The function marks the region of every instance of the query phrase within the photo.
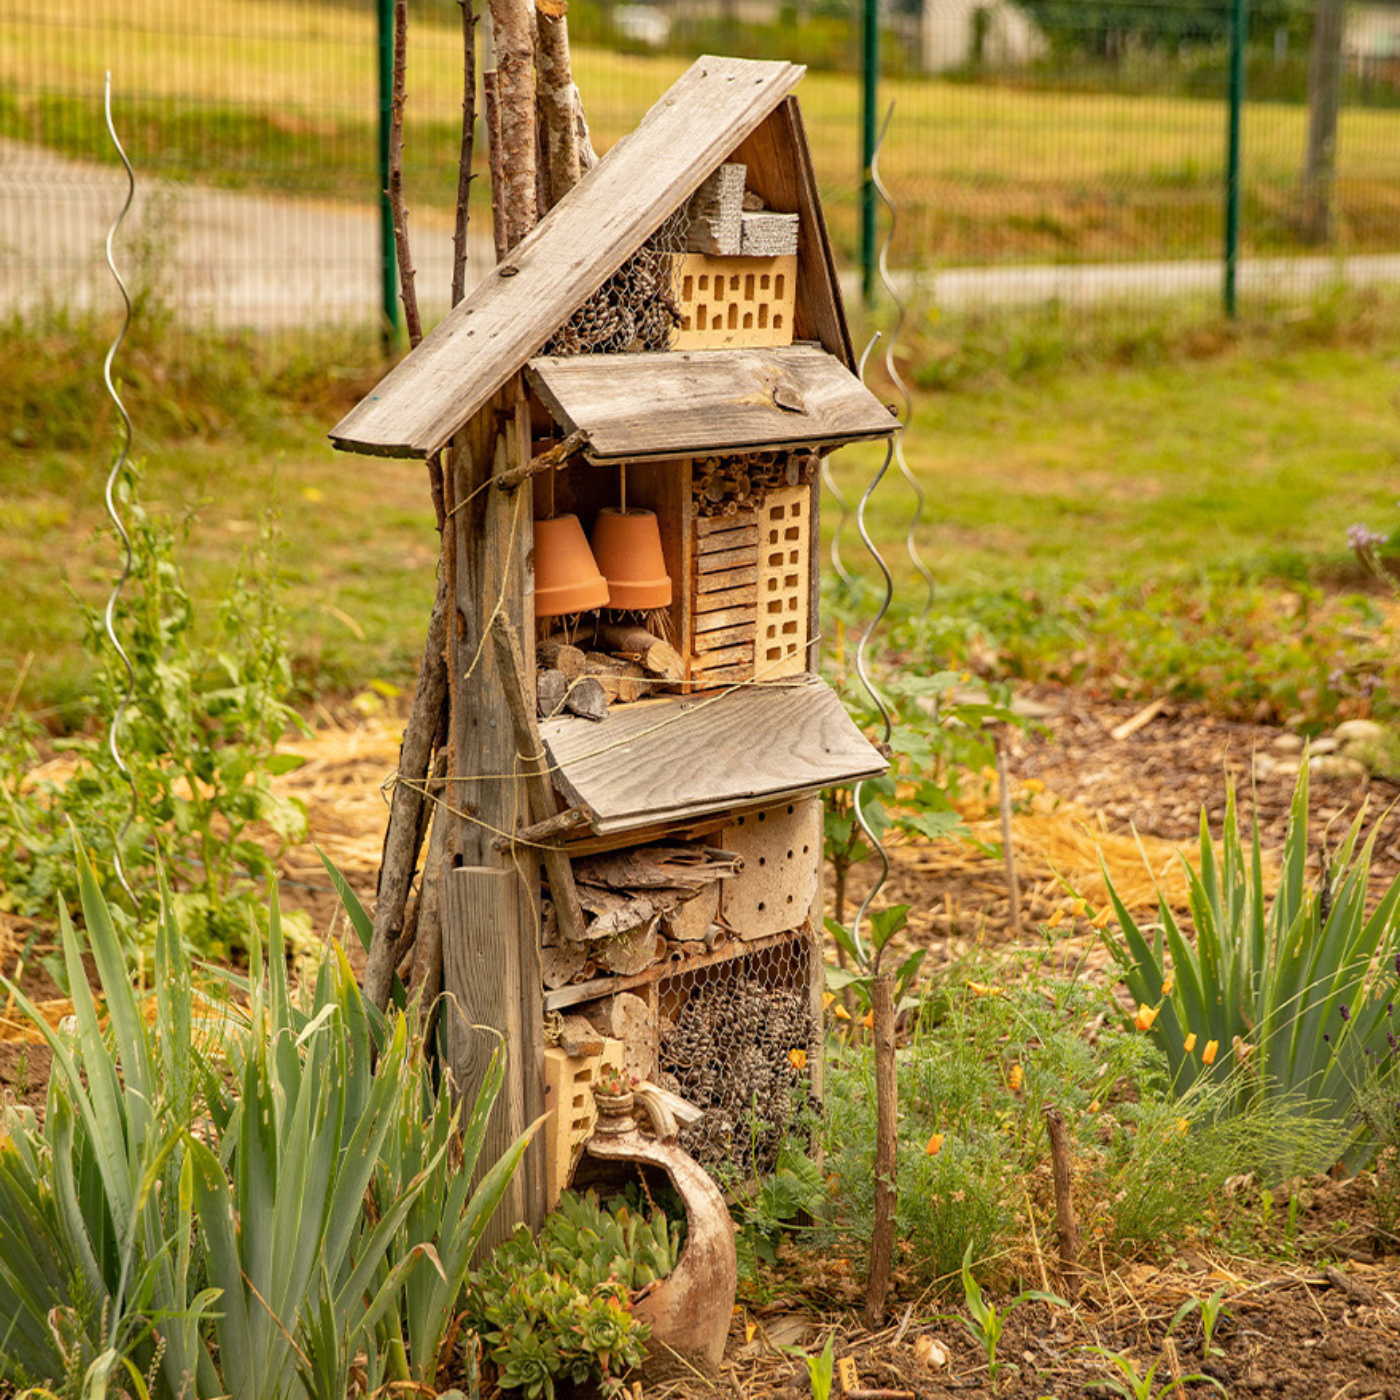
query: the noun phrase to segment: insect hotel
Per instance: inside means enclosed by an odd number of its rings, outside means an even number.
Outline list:
[[[594,1120],[589,1084],[603,1066],[618,1067],[683,1099],[681,1146],[709,1171],[763,1172],[820,1087],[822,789],[882,773],[887,765],[817,675],[820,459],[842,444],[888,437],[899,424],[859,380],[794,89],[804,70],[794,65],[704,57],[691,69],[331,433],[338,449],[377,456],[443,458],[446,697],[435,802],[451,819],[429,844],[423,891],[441,881],[443,999],[451,1069],[470,1094],[501,1036],[511,1065],[491,1128],[498,1148],[547,1110],[550,1115],[518,1178],[513,1218],[536,1222],[569,1180]]]

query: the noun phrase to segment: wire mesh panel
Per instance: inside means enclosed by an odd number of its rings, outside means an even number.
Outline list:
[[[701,1121],[681,1134],[681,1146],[713,1173],[737,1172],[745,1177],[772,1171],[784,1139],[799,1131],[816,1103],[809,1069],[819,1057],[819,1027],[813,1009],[812,977],[821,963],[810,931],[799,930],[764,947],[661,981],[658,986],[658,1081],[704,1111]]]

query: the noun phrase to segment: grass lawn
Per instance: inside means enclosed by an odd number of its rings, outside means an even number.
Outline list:
[[[195,20],[176,0],[109,0],[97,10],[73,0],[52,0],[40,18],[26,15],[0,32],[0,134],[46,142],[75,157],[111,159],[100,117],[103,74],[112,70],[118,123],[141,172],[364,202],[374,199],[375,43],[372,13],[334,5],[277,6],[250,0],[208,0]],[[904,213],[897,262],[922,264],[1034,259],[1212,256],[1218,254],[1225,112],[1223,102],[1142,94],[1070,93],[914,79],[889,79],[881,94],[897,111],[881,166]],[[457,29],[415,17],[410,43],[405,153],[410,203],[424,215],[453,205],[460,94],[460,36]],[[1340,247],[1391,249],[1400,220],[1400,112],[1347,108],[1341,113],[1337,161]],[[1293,224],[1306,115],[1301,105],[1258,102],[1246,109],[1243,184],[1246,246],[1260,251],[1297,248]],[[835,238],[848,251],[856,244],[860,88],[850,75],[813,72],[800,89]],[[600,150],[625,133],[686,65],[682,58],[621,55],[582,46],[575,50],[576,75]]]
[[[1238,651],[1229,683],[1243,706],[1262,684],[1255,672],[1332,669],[1393,639],[1379,601],[1334,618],[1302,654],[1291,600],[1346,579],[1345,528],[1356,520],[1389,531],[1400,483],[1400,414],[1395,395],[1400,299],[1339,302],[1229,328],[1183,310],[1178,320],[1106,319],[1094,326],[1050,312],[925,329],[909,343],[907,371],[934,386],[920,390],[906,454],[929,496],[921,549],[937,575],[939,608],[953,629],[939,643],[966,662],[973,632],[997,631],[1006,669],[1027,674],[1125,674],[1150,687],[1209,648]],[[126,364],[149,501],[195,518],[186,557],[196,592],[213,599],[247,548],[274,486],[287,545],[283,568],[296,618],[295,651],[307,695],[354,692],[375,680],[405,684],[415,670],[433,587],[436,541],[422,465],[333,454],[323,434],[375,375],[373,349],[346,343],[300,347],[284,362],[270,349],[192,344],[180,367],[162,364],[158,344],[137,342]],[[53,377],[101,355],[104,339],[59,334],[10,342],[0,365],[0,409],[16,428],[0,450],[0,567],[11,584],[10,606],[0,613],[0,695],[33,653],[22,697],[32,707],[65,706],[80,692],[86,667],[66,586],[95,601],[109,586],[117,556],[102,526],[102,490],[113,442],[109,413],[87,374],[66,395]],[[917,610],[923,598],[902,546],[912,497],[893,472],[871,502],[869,520],[897,571],[900,608]],[[837,478],[853,503],[880,458],[868,449],[848,449],[835,459]],[[1073,672],[1056,670],[1064,652],[1083,647],[1086,632],[1107,632]],[[843,544],[848,563],[863,563],[853,521]],[[1180,633],[1179,616],[1194,617],[1202,640]]]

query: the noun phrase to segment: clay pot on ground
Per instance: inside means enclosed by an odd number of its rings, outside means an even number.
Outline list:
[[[630,1115],[611,1116],[599,1100],[600,1119],[572,1181],[574,1190],[620,1188],[637,1179],[667,1177],[686,1207],[687,1238],[675,1268],[634,1305],[634,1315],[651,1325],[647,1359],[640,1372],[646,1386],[699,1373],[717,1376],[723,1358],[737,1287],[737,1260],[734,1226],[722,1194],[703,1168],[677,1146],[637,1132]]]
[[[535,616],[539,618],[567,615],[607,606],[610,600],[608,582],[600,572],[577,515],[567,514],[535,522],[534,530]]]
[[[590,540],[597,563],[608,583],[611,608],[622,610],[645,610],[668,607],[672,600],[672,581],[667,573],[657,519],[654,511],[639,509],[623,510],[609,507],[599,511]]]

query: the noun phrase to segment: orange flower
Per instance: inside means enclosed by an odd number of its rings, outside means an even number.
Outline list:
[[[1065,911],[1062,909],[1057,909],[1046,924],[1047,929],[1054,929],[1059,927],[1065,920]]]
[[[1207,1041],[1202,1053],[1202,1063],[1208,1066],[1214,1063],[1218,1052],[1219,1046],[1218,1040],[1212,1039]]]
[[[1162,992],[1163,996],[1169,996],[1172,992],[1174,988],[1174,978],[1169,976],[1163,983]]]
[[[944,1134],[935,1132],[929,1139],[925,1149],[927,1155],[932,1156],[937,1155],[941,1149],[944,1141]]]
[[[849,1021],[851,1018],[850,1013],[844,1005],[838,1004],[832,1008],[832,1013],[835,1019]]]
[[[1134,1020],[1134,1025],[1139,1031],[1146,1032],[1150,1030],[1159,1013],[1159,1008],[1150,1007],[1145,1004],[1140,1004]]]
[[[1023,1069],[1020,1063],[1013,1063],[1008,1074],[1008,1085],[1012,1092],[1019,1092],[1023,1084]]]
[[[873,1029],[873,1010],[866,1014],[860,1023],[864,1028]]]
[[[1184,1135],[1188,1132],[1190,1126],[1189,1121],[1186,1117],[1178,1117],[1175,1124],[1177,1132]]]
[[[830,1009],[835,999],[835,994],[830,991],[823,993],[822,1000],[823,1009]]]
[[[1103,929],[1109,921],[1112,913],[1111,906],[1104,906],[1099,912],[1091,921],[1092,928]]]
[[[800,1071],[806,1068],[807,1064],[807,1053],[805,1049],[795,1048],[788,1051],[788,1059],[793,1068]]]
[[[1024,791],[1034,794],[1042,793],[1045,789],[1045,784],[1042,780],[1035,778],[1028,778],[1023,781],[1022,786]]]
[[[1071,911],[1075,916],[1087,916],[1087,902],[1081,898],[1077,898],[1073,900]]]
[[[1185,1052],[1189,1054],[1193,1051],[1197,1041],[1197,1036],[1195,1032],[1191,1032],[1185,1038],[1183,1047]]]
[[[976,996],[999,996],[1004,994],[1004,988],[998,986],[969,981],[966,986]]]
[[[1093,1114],[1097,1114],[1100,1110],[1101,1106],[1099,1101],[1096,1098],[1089,1106],[1088,1111]]]

